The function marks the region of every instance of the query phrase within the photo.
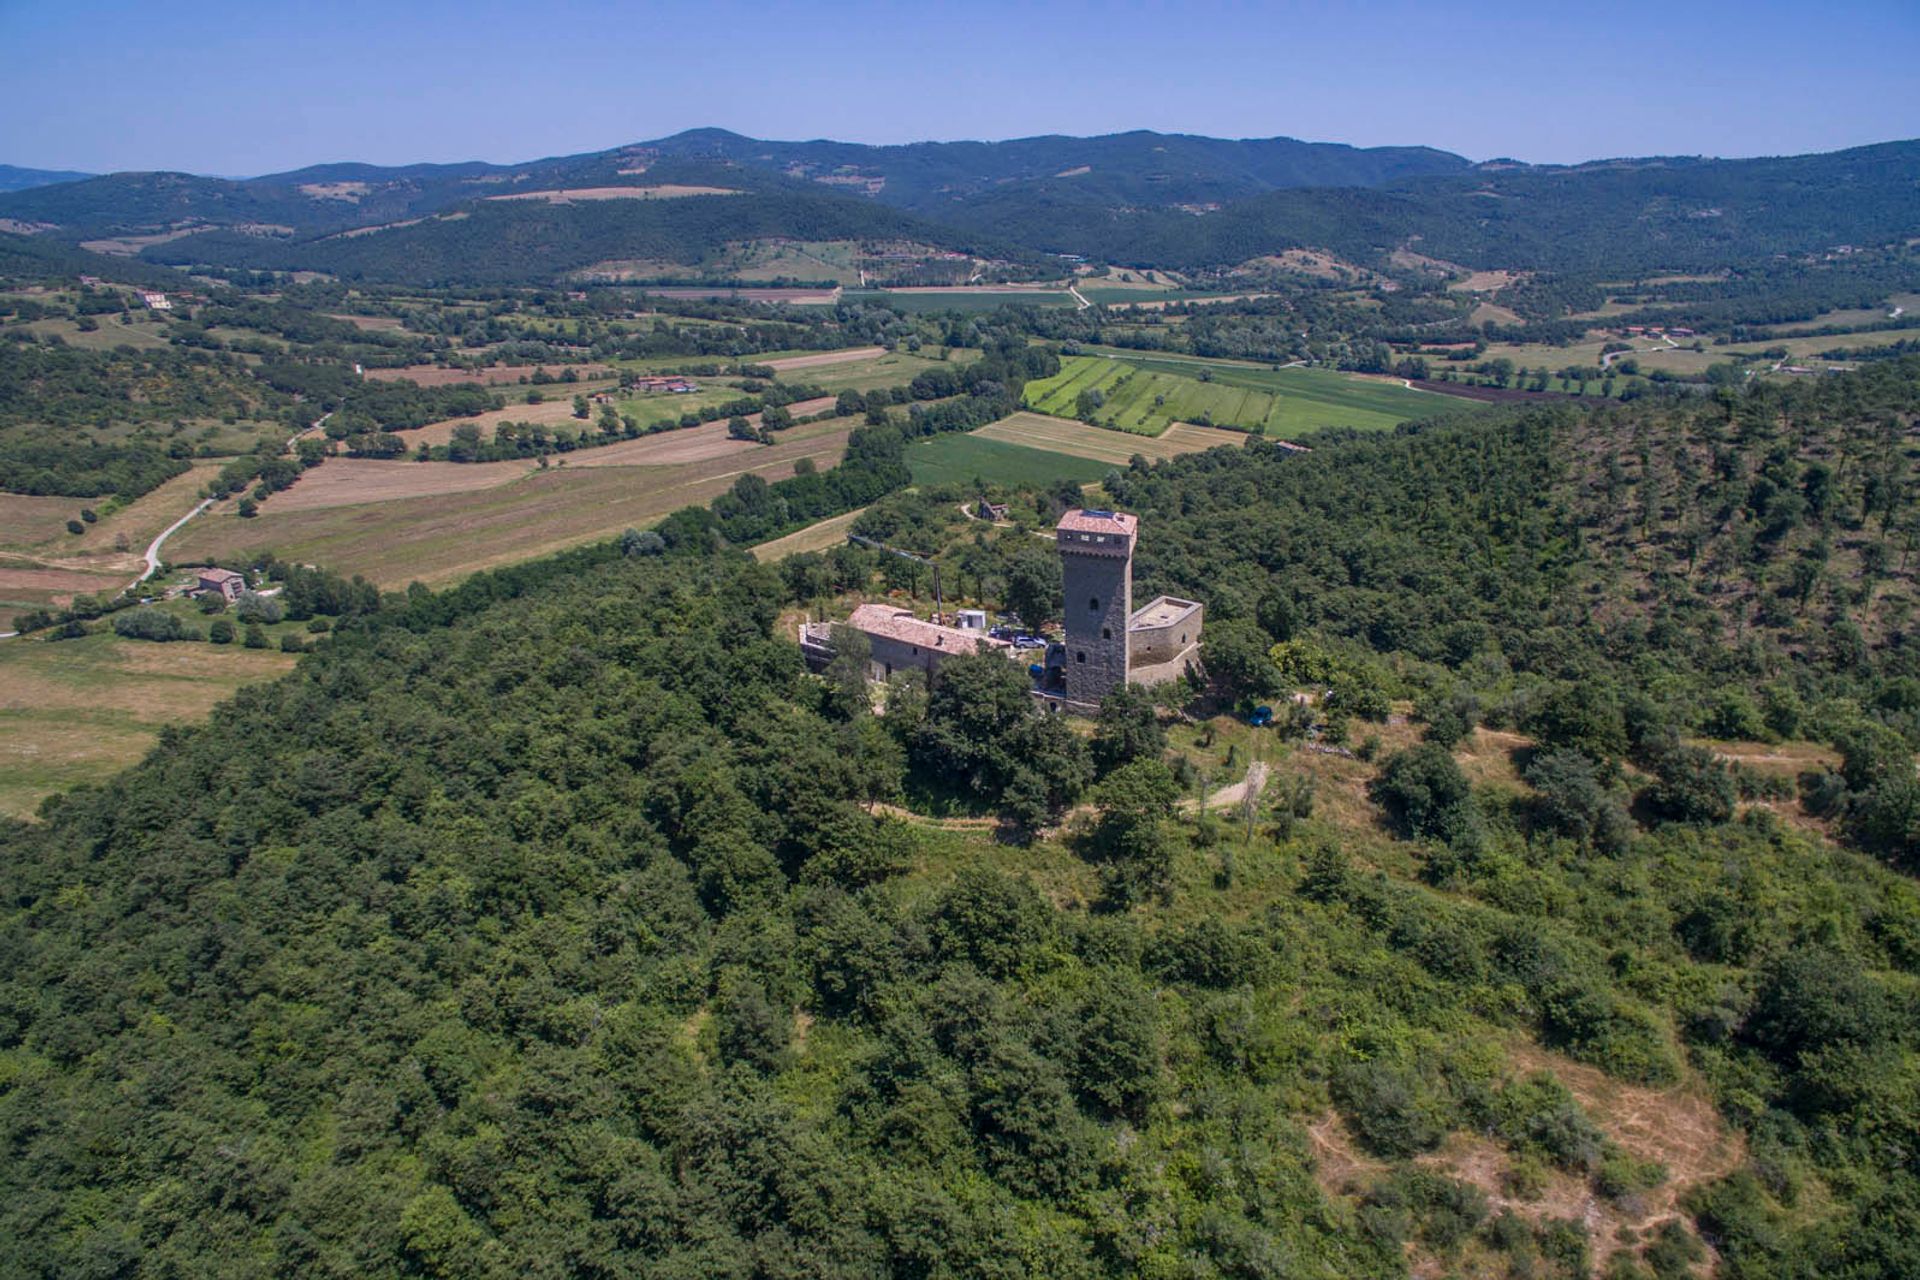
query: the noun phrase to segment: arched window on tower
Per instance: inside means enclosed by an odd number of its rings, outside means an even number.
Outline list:
[[[1103,627],[1102,630],[1102,640],[1111,640],[1112,636],[1111,628]]]
[[[1100,609],[1100,602],[1098,597],[1090,597],[1088,607],[1089,611],[1097,613]]]

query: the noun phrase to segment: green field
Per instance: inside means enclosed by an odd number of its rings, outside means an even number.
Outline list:
[[[1112,464],[966,434],[938,436],[910,448],[907,461],[914,482],[919,485],[968,484],[978,480],[991,484],[1047,484],[1065,479],[1088,483],[1099,480],[1114,468]]]
[[[945,366],[956,369],[979,358],[980,352],[974,349],[957,347],[949,350],[947,361],[905,352],[892,352],[865,359],[784,370],[779,375],[779,381],[790,384],[818,387],[826,394],[836,395],[845,390],[869,391],[883,387],[905,386],[921,372]]]
[[[1097,425],[1155,437],[1175,421],[1224,426],[1277,435],[1301,434],[1329,426],[1379,431],[1446,406],[1446,398],[1396,385],[1324,370],[1297,368],[1273,369],[1241,364],[1158,357],[1079,356],[1066,358],[1059,375],[1027,384],[1024,402],[1035,411],[1061,416],[1078,417],[1081,396],[1096,390],[1104,400],[1091,417]]]

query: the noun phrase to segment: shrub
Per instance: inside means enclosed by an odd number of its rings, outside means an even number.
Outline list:
[[[1733,813],[1738,791],[1726,763],[1705,748],[1676,746],[1662,751],[1652,763],[1657,781],[1645,794],[1649,805],[1662,816],[1673,821],[1698,825],[1712,825],[1727,821]]]
[[[208,638],[211,643],[223,645],[232,643],[235,634],[235,630],[232,622],[224,618],[217,618],[210,624]]]
[[[1476,846],[1482,838],[1481,819],[1467,780],[1450,753],[1433,743],[1424,743],[1389,756],[1370,788],[1370,796],[1385,809],[1399,833],[1410,839],[1433,839],[1466,847]]]
[[[1529,763],[1525,777],[1540,794],[1533,808],[1538,823],[1607,854],[1623,852],[1631,837],[1633,826],[1623,801],[1601,782],[1596,766],[1584,753],[1564,748],[1542,752]]]
[[[167,642],[197,639],[199,635],[188,627],[176,616],[157,609],[142,607],[122,611],[115,615],[113,625],[114,633],[128,638],[160,642]]]
[[[236,611],[239,620],[245,623],[258,623],[271,624],[280,622],[284,616],[284,608],[277,597],[260,595],[251,591],[244,591],[237,602]]]
[[[1361,1142],[1373,1153],[1389,1158],[1402,1159],[1439,1146],[1449,1127],[1449,1110],[1414,1073],[1377,1060],[1348,1065],[1335,1075],[1332,1088],[1334,1101]]]

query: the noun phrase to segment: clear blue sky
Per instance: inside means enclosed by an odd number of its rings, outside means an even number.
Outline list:
[[[1506,155],[1543,163],[1643,154],[1786,155],[1920,135],[1920,0],[1827,4],[1769,0],[1643,3],[1188,3],[738,4],[717,0],[647,4],[409,0],[310,2],[0,0],[0,52],[9,103],[0,116],[0,162],[50,168],[170,169],[243,176],[327,161],[511,161],[594,150],[710,124],[761,137],[890,142],[1152,129],[1241,137],[1281,135],[1362,145],[1427,143],[1480,159]]]

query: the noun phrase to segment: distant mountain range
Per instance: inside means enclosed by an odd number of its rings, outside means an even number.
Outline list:
[[[49,185],[77,181],[94,176],[85,172],[36,169],[0,164],[0,192],[11,192]]]
[[[1920,143],[1899,142],[1823,155],[1741,160],[1660,157],[1552,167],[1470,160],[1428,147],[1360,148],[1282,138],[1235,140],[1152,133],[878,146],[827,141],[772,142],[707,128],[605,151],[508,165],[325,165],[239,181],[173,173],[117,173],[0,193],[0,216],[71,244],[109,240],[154,262],[307,268],[407,282],[548,280],[600,260],[635,259],[695,265],[712,259],[727,239],[899,237],[943,248],[1012,258],[1069,253],[1120,263],[1194,268],[1228,265],[1295,247],[1326,248],[1357,262],[1377,262],[1403,247],[1472,266],[1559,270],[1607,264],[1695,268],[1848,243],[1881,243],[1920,233]],[[678,199],[630,198],[636,188]]]
[[[1062,193],[1097,207],[1152,208],[1216,203],[1274,190],[1314,186],[1373,186],[1431,174],[1462,172],[1470,163],[1458,156],[1424,147],[1359,148],[1281,138],[1239,141],[1139,132],[1084,139],[1054,136],[991,143],[967,142],[879,146],[834,142],[766,142],[715,129],[702,129],[606,151],[505,165],[481,163],[389,167],[343,162],[237,181],[168,172],[126,172],[36,189],[0,201],[0,216],[56,224],[62,232],[95,236],[151,233],[188,221],[326,230],[374,225],[432,213],[475,199],[544,190],[657,184],[691,175],[712,182],[716,171],[756,172],[934,217],[981,196],[1011,189]]]

